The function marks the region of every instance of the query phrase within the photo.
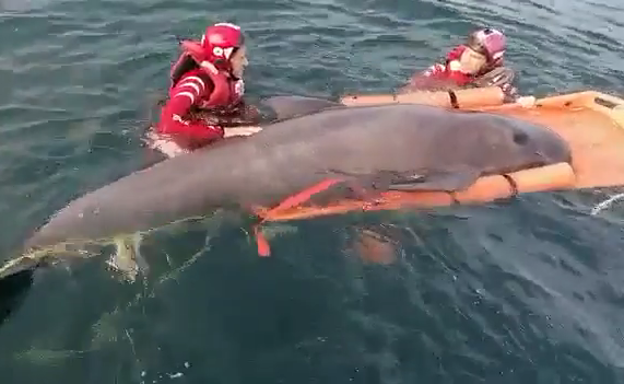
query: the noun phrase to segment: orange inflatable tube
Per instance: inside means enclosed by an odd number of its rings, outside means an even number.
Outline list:
[[[624,99],[593,91],[587,91],[570,94],[538,99],[535,106],[528,108],[510,104],[494,107],[485,106],[469,109],[510,116],[543,125],[558,133],[571,147],[573,160],[572,164],[576,177],[576,183],[570,188],[577,189],[624,186]]]
[[[343,96],[340,101],[344,104],[348,106],[401,103],[421,104],[451,108],[458,108],[463,109],[484,106],[498,106],[503,104],[504,94],[500,87],[483,88],[459,90],[439,91],[421,91],[397,94],[352,95]]]

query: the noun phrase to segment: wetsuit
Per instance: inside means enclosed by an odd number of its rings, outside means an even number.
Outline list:
[[[228,109],[233,109],[241,103],[241,98],[244,92],[244,85],[243,81],[221,73],[211,76],[203,69],[192,69],[182,75],[170,89],[168,100],[162,110],[160,120],[156,128],[157,134],[170,136],[172,140],[182,147],[190,149],[198,148],[224,137],[224,128],[218,124],[210,124],[200,118],[194,118],[190,115],[193,110]]]

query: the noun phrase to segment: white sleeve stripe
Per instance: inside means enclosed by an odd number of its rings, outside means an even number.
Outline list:
[[[174,97],[181,96],[186,96],[190,98],[192,103],[194,102],[195,95],[189,92],[180,92],[176,94],[175,93]]]
[[[178,89],[183,87],[188,86],[192,87],[196,92],[197,95],[201,94],[200,93],[200,88],[197,84],[190,82],[186,82],[178,85]]]
[[[201,85],[202,89],[205,89],[205,84],[203,80],[200,77],[196,76],[190,76],[183,79],[182,79],[181,83],[185,83],[188,81],[195,81]]]

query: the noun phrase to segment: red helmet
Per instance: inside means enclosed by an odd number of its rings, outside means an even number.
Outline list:
[[[232,56],[244,43],[244,36],[239,26],[229,23],[218,23],[206,28],[205,34],[202,36],[201,45],[204,51],[205,60],[209,62],[219,69],[226,71],[232,71],[230,60]]]

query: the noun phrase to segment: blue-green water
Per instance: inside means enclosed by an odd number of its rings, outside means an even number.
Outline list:
[[[46,271],[39,276],[24,305],[0,329],[0,380],[3,384],[52,383],[516,383],[621,383],[624,364],[624,241],[618,204],[608,213],[590,217],[589,211],[603,194],[573,192],[522,197],[514,202],[429,212],[356,215],[272,226],[273,258],[259,259],[252,239],[233,222],[215,220],[151,238],[143,248],[152,270],[147,282],[132,285],[119,282],[104,267],[105,256]],[[401,84],[416,69],[427,66],[479,22],[502,28],[509,34],[509,61],[519,72],[521,93],[542,95],[592,89],[618,94],[624,91],[624,6],[615,0],[381,1],[321,0],[311,2],[278,0],[234,1],[110,1],[0,0],[0,248],[2,261],[42,220],[76,196],[139,168],[147,156],[139,140],[153,105],[167,85],[168,68],[177,53],[175,36],[197,36],[208,23],[224,20],[239,22],[247,31],[252,64],[248,71],[247,89],[252,97],[281,93],[330,96],[357,91],[387,91]],[[387,266],[363,264],[353,251],[356,226],[393,232],[398,262]]]

